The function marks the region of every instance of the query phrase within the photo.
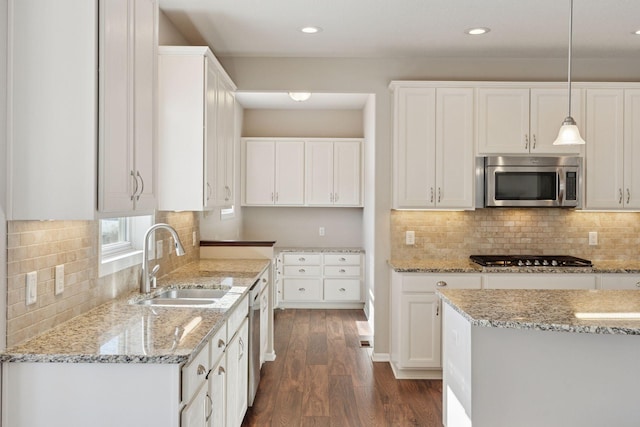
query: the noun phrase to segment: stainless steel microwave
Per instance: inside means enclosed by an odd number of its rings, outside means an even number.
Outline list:
[[[489,207],[581,207],[582,158],[578,157],[526,157],[493,156],[484,158],[484,169],[481,178],[484,182],[484,206]]]

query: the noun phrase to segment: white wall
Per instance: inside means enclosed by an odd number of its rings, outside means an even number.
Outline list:
[[[375,238],[375,329],[374,350],[375,354],[386,354],[389,350],[389,273],[387,262],[390,252],[391,160],[392,105],[388,85],[391,80],[479,80],[566,81],[566,60],[561,58],[556,59],[454,58],[404,58],[392,59],[332,58],[268,58],[228,57],[219,59],[240,90],[257,91],[280,91],[304,87],[317,92],[373,93],[376,97],[375,126],[375,201],[374,206]],[[640,58],[633,60],[622,60],[601,58],[591,59],[574,59],[572,73],[575,81],[640,81]]]
[[[363,125],[365,144],[364,159],[365,171],[365,193],[364,197],[367,202],[364,208],[363,215],[363,246],[365,249],[365,312],[370,323],[375,331],[375,274],[376,232],[375,200],[376,202],[375,181],[376,177],[375,170],[375,162],[376,158],[375,153],[375,115],[376,109],[375,96],[370,94],[363,113]]]
[[[0,0],[0,169],[2,172],[0,174],[0,293],[3,297],[0,300],[0,350],[4,349],[6,345],[6,321],[7,269],[7,246],[6,197],[6,173],[7,169],[6,160],[7,135],[6,118],[7,112],[6,108],[7,92],[6,80],[7,60],[7,0]]]
[[[242,137],[318,137],[341,138],[363,138],[363,117],[362,110],[299,110],[245,109],[242,133]]]
[[[158,22],[159,27],[158,36],[158,43],[161,47],[163,45],[180,46],[186,46],[191,45],[186,39],[176,28],[173,24],[168,18],[164,12],[160,11],[159,13]]]

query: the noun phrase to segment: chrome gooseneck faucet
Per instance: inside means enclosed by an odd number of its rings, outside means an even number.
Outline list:
[[[141,276],[140,289],[140,293],[149,293],[151,289],[151,282],[157,271],[157,268],[150,272],[149,270],[148,253],[148,244],[149,238],[156,229],[167,229],[171,234],[175,243],[176,255],[181,256],[185,255],[185,251],[182,245],[177,233],[174,228],[167,224],[163,223],[159,223],[150,227],[146,232],[143,241],[143,256]]]

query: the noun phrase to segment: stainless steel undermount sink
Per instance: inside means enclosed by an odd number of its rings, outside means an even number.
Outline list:
[[[205,306],[214,304],[229,291],[225,289],[170,289],[152,297],[134,302],[138,305],[157,306],[180,306],[184,307],[191,306]]]

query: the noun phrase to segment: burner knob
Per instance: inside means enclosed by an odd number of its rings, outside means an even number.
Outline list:
[[[556,260],[552,260],[551,263],[552,266],[558,266],[558,262]]]
[[[544,266],[548,266],[549,264],[548,260],[544,259],[542,265]]]
[[[528,260],[524,263],[528,266],[531,266],[532,264],[530,260]]]
[[[540,266],[540,264],[539,260],[535,260],[534,263],[535,266]]]
[[[524,266],[524,264],[522,260],[518,260],[517,264],[519,265],[517,266]]]

